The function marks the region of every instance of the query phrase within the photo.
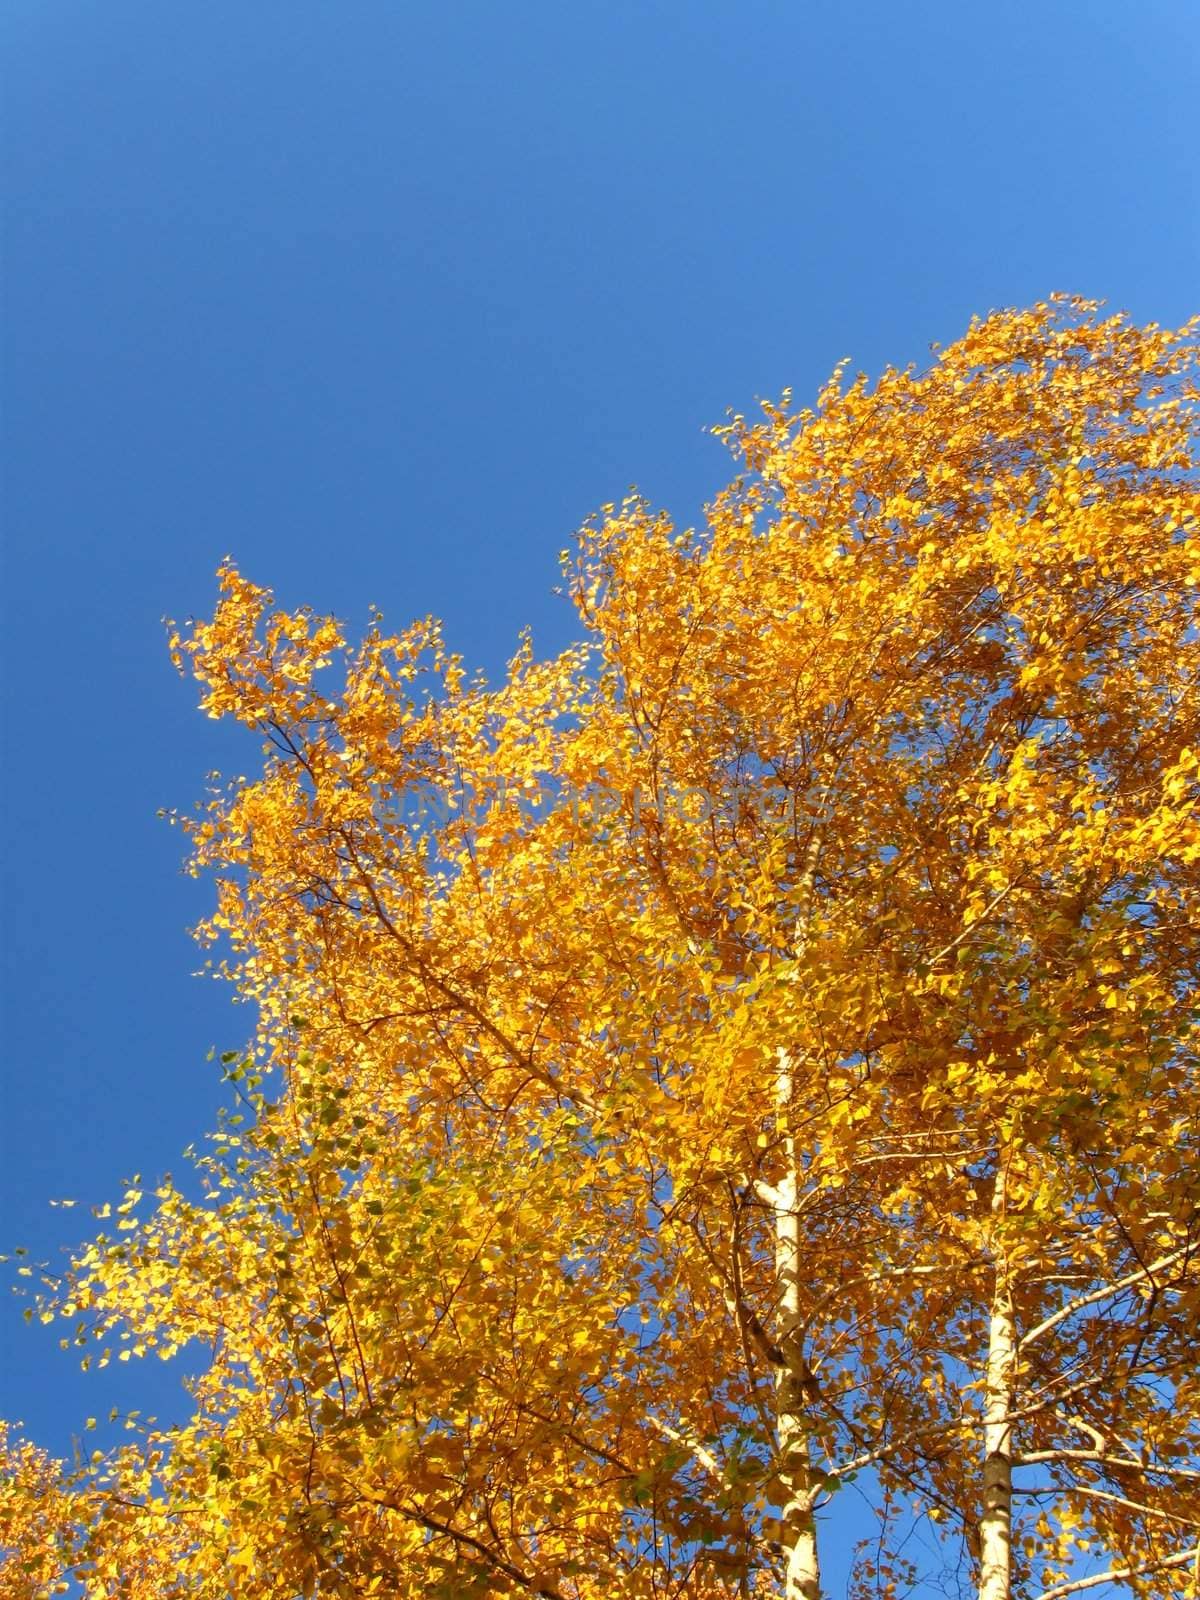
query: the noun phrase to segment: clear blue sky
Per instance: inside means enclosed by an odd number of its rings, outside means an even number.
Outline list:
[[[179,843],[154,812],[194,800],[209,767],[242,770],[257,754],[195,714],[193,690],[171,673],[158,618],[206,612],[224,552],[282,595],[360,622],[373,601],[395,622],[434,611],[468,659],[495,670],[527,622],[546,651],[572,635],[572,614],[553,594],[557,552],[586,514],[633,483],[689,520],[726,472],[724,453],[701,429],[789,384],[807,397],[843,354],[864,369],[921,358],[978,312],[1066,289],[1106,298],[1140,318],[1175,323],[1200,307],[1200,14],[1191,0],[1099,0],[1021,5],[740,0],[241,1],[6,0],[0,21],[6,77],[4,383],[4,1089],[0,1237],[52,1258],[87,1229],[87,1212],[49,1210],[50,1197],[110,1198],[125,1175],[181,1168],[180,1149],[210,1126],[221,1093],[205,1052],[241,1043],[250,1019],[190,974],[198,959],[183,930],[207,908],[208,889],[178,875]],[[173,1391],[158,1368],[84,1378],[47,1332],[0,1302],[0,1410],[61,1451],[81,1418],[152,1384],[164,1410]]]

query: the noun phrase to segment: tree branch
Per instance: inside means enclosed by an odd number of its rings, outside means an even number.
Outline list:
[[[647,1414],[647,1420],[652,1427],[665,1437],[687,1449],[718,1483],[724,1483],[724,1473],[716,1457],[701,1442],[651,1414]]]
[[[363,1498],[454,1542],[471,1550],[489,1567],[508,1578],[521,1589],[544,1600],[567,1600],[561,1591],[542,1584],[473,1536],[419,1510],[382,1497],[368,1495]]]
[[[1035,1600],[1058,1600],[1064,1596],[1109,1583],[1127,1580],[1184,1565],[1191,1560],[1200,1563],[1200,1543],[1174,1556],[1138,1567],[1111,1569],[1082,1578],[1065,1582],[1043,1591],[1037,1596]]]
[[[1200,1482],[1200,1471],[1177,1467],[1170,1467],[1142,1461],[1136,1458],[1107,1455],[1099,1451],[1076,1450],[1067,1448],[1057,1448],[1017,1454],[1013,1458],[1014,1467],[1069,1461],[1085,1462],[1104,1467]]]
[[[1080,1495],[1117,1505],[1145,1516],[1155,1517],[1175,1522],[1187,1527],[1200,1528],[1200,1522],[1176,1512],[1144,1504],[1112,1492],[1077,1484],[1055,1484],[1029,1487],[1014,1486],[1013,1493],[1035,1498],[1041,1496],[1065,1497]]]
[[[1142,1281],[1153,1280],[1153,1275],[1187,1256],[1194,1247],[1189,1244],[1126,1276],[1069,1302],[1026,1333],[1019,1341],[1018,1347],[1020,1351],[1084,1308],[1111,1298]]]

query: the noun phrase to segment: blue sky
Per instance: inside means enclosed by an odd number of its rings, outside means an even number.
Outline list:
[[[159,617],[205,613],[226,551],[283,597],[360,622],[374,601],[395,624],[433,611],[469,661],[498,669],[526,622],[547,652],[572,637],[571,611],[554,593],[557,552],[584,516],[634,483],[688,521],[726,474],[725,454],[702,429],[789,384],[807,398],[842,355],[866,370],[919,359],[982,310],[1076,290],[1166,324],[1200,310],[1200,15],[1188,0],[1100,0],[1032,5],[573,0],[568,3],[151,3],[7,0],[0,22],[6,70],[4,384],[4,1080],[0,1236],[53,1259],[87,1227],[86,1212],[49,1209],[50,1198],[109,1199],[126,1176],[181,1168],[180,1150],[211,1125],[221,1091],[205,1052],[242,1043],[250,1022],[224,991],[189,976],[199,959],[184,930],[207,909],[208,889],[179,875],[180,842],[154,814],[194,800],[210,767],[241,771],[257,754],[201,718],[167,661]],[[11,1306],[0,1318],[0,1410],[61,1451],[81,1418],[152,1385],[161,1408],[173,1393],[162,1372],[84,1376]]]

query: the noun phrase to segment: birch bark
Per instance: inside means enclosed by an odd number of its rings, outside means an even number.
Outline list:
[[[805,1412],[807,1373],[796,1337],[800,1327],[800,1225],[797,1205],[798,1187],[794,1142],[790,1130],[794,1078],[790,1056],[780,1053],[776,1085],[777,1118],[786,1156],[786,1171],[777,1191],[775,1256],[778,1303],[778,1344],[782,1357],[775,1373],[777,1450],[784,1501],[781,1517],[781,1541],[785,1550],[784,1600],[819,1600],[821,1592],[819,1558],[814,1507],[816,1493]]]
[[[1010,1600],[1012,1576],[1012,1410],[1014,1371],[1017,1345],[1011,1285],[1002,1252],[997,1252],[989,1324],[989,1335],[985,1382],[984,1449],[982,1492],[983,1508],[980,1526],[980,1565],[979,1600]],[[1003,1206],[1003,1183],[998,1179],[993,1196],[993,1216],[998,1215]]]

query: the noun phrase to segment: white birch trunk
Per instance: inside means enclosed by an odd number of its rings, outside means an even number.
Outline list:
[[[784,1357],[775,1374],[777,1444],[780,1480],[785,1494],[781,1518],[781,1542],[785,1551],[784,1600],[820,1600],[820,1575],[814,1505],[816,1496],[807,1427],[804,1412],[805,1398],[802,1353],[792,1340],[800,1325],[800,1228],[797,1207],[798,1188],[794,1145],[790,1130],[793,1076],[789,1057],[781,1051],[776,1084],[777,1118],[786,1153],[786,1173],[777,1187],[775,1210],[776,1236],[776,1276],[779,1307],[777,1342]]]
[[[1002,1265],[998,1262],[989,1323],[989,1340],[985,1382],[984,1453],[982,1493],[983,1511],[980,1526],[980,1567],[979,1600],[1008,1600],[1011,1594],[1012,1452],[1012,1425],[1010,1421],[1016,1341],[1012,1294]]]

